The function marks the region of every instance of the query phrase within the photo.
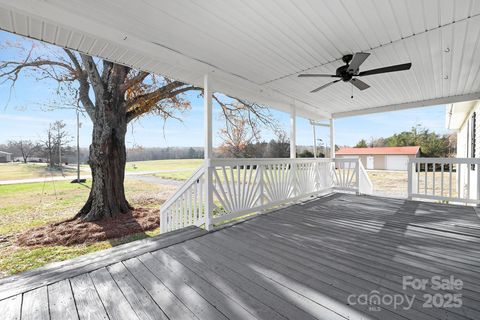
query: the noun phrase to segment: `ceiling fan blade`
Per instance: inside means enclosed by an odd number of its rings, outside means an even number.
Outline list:
[[[353,73],[357,73],[360,66],[368,57],[370,54],[371,53],[359,52],[357,53],[355,53],[351,62],[350,62],[347,71]]]
[[[326,74],[299,74],[298,77],[339,77],[341,76]]]
[[[311,91],[310,93],[314,93],[327,87],[335,83],[340,81],[341,80],[337,80],[330,82],[319,87]]]
[[[354,78],[350,80],[350,83],[360,90],[362,90],[362,91],[369,88],[370,86],[364,82],[358,79]]]
[[[407,70],[411,69],[412,64],[410,63],[404,63],[406,64],[402,64],[385,67],[363,71],[358,74],[358,76],[365,76],[369,75],[385,73],[392,72]]]

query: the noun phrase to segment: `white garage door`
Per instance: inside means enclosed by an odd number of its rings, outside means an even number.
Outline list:
[[[386,170],[404,170],[406,171],[408,167],[409,157],[404,155],[389,155],[391,156],[386,156]]]

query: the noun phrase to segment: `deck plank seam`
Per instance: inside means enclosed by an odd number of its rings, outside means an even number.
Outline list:
[[[210,301],[206,298],[204,293],[200,292],[199,291],[193,284],[194,283],[189,283],[189,282],[182,279],[183,282],[191,288],[214,308],[219,312],[227,319],[230,317],[226,314]],[[163,264],[163,262],[158,259],[154,253],[162,250],[158,250],[150,253],[155,260],[160,264],[162,264],[173,273],[174,273],[174,269],[173,271],[168,265]],[[230,299],[229,297],[223,294],[220,290],[216,289],[221,295],[225,296],[225,298]],[[237,303],[238,305],[244,309],[243,306],[242,306]],[[250,313],[249,311],[245,309],[248,313]],[[232,302],[236,303],[235,301]]]

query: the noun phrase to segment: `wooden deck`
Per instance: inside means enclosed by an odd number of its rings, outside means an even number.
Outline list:
[[[336,194],[309,202],[288,207],[209,233],[196,228],[192,228],[133,243],[0,280],[0,319],[272,319],[480,319],[480,219],[473,208],[383,198]],[[402,276],[429,280],[432,276],[453,277],[463,280],[462,289],[435,290],[428,284],[424,290],[402,289]],[[440,294],[446,302],[450,293],[461,294],[461,307],[425,307],[427,294]],[[377,294],[385,300],[378,305],[362,304],[356,299]],[[414,300],[410,309],[406,303],[395,307],[388,299],[405,295]]]

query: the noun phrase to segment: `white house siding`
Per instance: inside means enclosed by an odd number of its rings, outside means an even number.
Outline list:
[[[480,103],[478,102],[466,118],[465,121],[457,133],[457,158],[472,158],[471,141],[472,137],[471,136],[472,116],[475,111],[476,113],[476,143],[475,158],[480,158]],[[474,198],[476,196],[477,188],[477,167],[474,171],[469,168],[468,172],[463,166],[461,174],[456,178],[460,180],[460,196],[462,197],[466,196],[467,188],[466,186],[468,178],[467,174],[470,174],[470,198]]]

